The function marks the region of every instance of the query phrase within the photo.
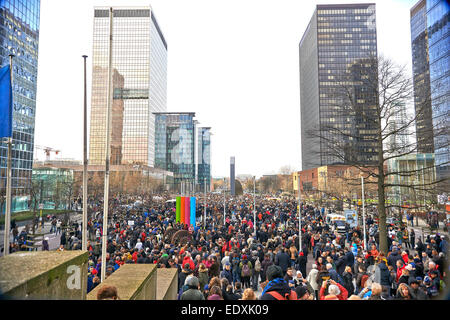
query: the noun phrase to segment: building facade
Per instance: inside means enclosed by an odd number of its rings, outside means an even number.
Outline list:
[[[166,112],[162,113],[155,113],[155,160],[154,158],[155,167],[172,172],[174,180],[174,188],[179,188],[183,183],[189,190],[193,190],[196,180],[195,171],[196,173],[195,154],[195,136],[196,126],[195,113],[183,112]]]
[[[211,127],[199,127],[197,133],[198,137],[197,146],[197,183],[199,186],[199,191],[204,191],[205,189],[210,192],[211,186]]]
[[[392,204],[400,206],[408,205],[423,206],[430,206],[435,200],[433,195],[432,197],[433,183],[436,179],[435,154],[431,153],[422,154],[423,153],[411,154],[387,160],[387,169],[389,173],[393,173],[388,176],[388,183],[396,185],[388,189],[388,198]]]
[[[376,68],[377,44],[375,4],[318,5],[299,44],[301,129],[302,169],[305,170],[325,165],[355,163],[370,165],[374,163],[377,155],[377,149],[372,125],[360,115],[365,114],[370,117],[376,107],[376,93],[371,92],[365,84],[376,79]],[[354,92],[355,101],[351,104],[342,92],[343,84]],[[355,112],[355,107],[362,112]]]
[[[40,0],[0,0],[0,67],[9,64],[9,54],[13,54],[13,133],[12,164],[12,200],[11,211],[27,210],[30,194],[33,157],[35,124],[38,58],[40,15]],[[0,141],[0,195],[2,199],[0,213],[5,211],[3,199],[6,191],[7,144]]]
[[[148,7],[113,7],[112,56],[113,92],[111,134],[111,165],[128,164],[136,164],[154,166],[155,148],[155,121],[154,112],[162,112],[167,110],[167,44],[155,17],[152,8]],[[109,7],[95,7],[94,13],[92,92],[89,152],[89,163],[94,165],[105,164],[106,128],[108,81],[109,37]]]
[[[450,179],[450,135],[449,131],[450,125],[450,50],[449,30],[450,4],[444,0],[420,0],[411,10],[411,33],[415,102],[417,121],[417,137],[418,151],[422,153],[435,153],[436,180]],[[424,107],[423,115],[417,111]]]
[[[33,187],[33,191],[31,199],[31,207],[38,208],[40,204],[44,205],[43,209],[66,209],[70,208],[70,203],[72,202],[75,190],[74,189],[74,173],[72,169],[62,168],[58,168],[50,166],[42,166],[44,167],[33,168],[33,175],[32,179]]]
[[[428,34],[426,14],[426,0],[422,0],[417,3],[410,12],[412,59],[414,92],[414,101],[416,117],[416,128],[417,150],[420,153],[434,153],[434,149],[433,134],[431,128],[433,128],[431,103],[430,94],[431,90],[430,85],[430,76],[428,46]]]
[[[434,134],[434,148],[437,179],[450,179],[450,34],[449,30],[450,26],[450,5],[448,1],[444,0],[427,0],[427,17],[428,39],[430,77],[431,99]],[[450,184],[447,180],[447,187]]]

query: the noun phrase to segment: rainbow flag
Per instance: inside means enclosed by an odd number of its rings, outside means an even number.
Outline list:
[[[180,222],[180,211],[181,201],[181,197],[176,197],[176,222]]]
[[[190,200],[190,206],[191,204],[190,213],[190,223],[194,228],[196,225],[196,199],[195,197],[191,197]]]
[[[184,223],[188,225],[189,225],[190,221],[190,197],[185,197],[185,216]]]
[[[180,222],[184,224],[185,224],[185,197],[179,197],[181,198],[180,201]]]

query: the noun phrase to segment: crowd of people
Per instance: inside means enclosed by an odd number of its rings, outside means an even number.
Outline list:
[[[178,299],[183,300],[414,300],[434,299],[444,292],[447,285],[448,265],[446,261],[448,254],[448,238],[438,233],[415,239],[414,229],[404,226],[389,226],[388,235],[389,251],[384,255],[380,250],[376,221],[367,218],[367,248],[364,248],[364,235],[361,227],[349,228],[345,234],[340,233],[324,218],[328,210],[302,204],[301,249],[299,242],[297,199],[283,199],[279,200],[260,198],[256,200],[256,223],[253,217],[253,200],[251,195],[236,197],[227,201],[225,222],[223,216],[223,198],[219,195],[209,194],[207,199],[206,220],[203,224],[203,199],[198,200],[198,224],[191,232],[190,241],[172,243],[165,235],[168,229],[189,229],[175,221],[175,207],[168,196],[155,201],[151,198],[141,199],[138,205],[132,205],[136,199],[118,198],[111,202],[112,217],[109,221],[105,278],[126,263],[142,263],[155,264],[160,268],[178,268]],[[88,223],[90,239],[88,243],[89,256],[88,293],[100,283],[102,222],[101,201],[92,205],[94,213]],[[72,243],[79,244],[78,233],[69,238]]]
[[[203,194],[197,201],[198,220],[194,229],[176,222],[175,205],[168,194],[155,197],[115,197],[110,203],[106,256],[106,278],[126,263],[156,264],[158,268],[176,268],[178,272],[178,300],[426,300],[442,296],[448,284],[448,237],[438,233],[416,238],[413,228],[406,225],[388,225],[388,250],[386,254],[380,251],[378,225],[371,216],[366,221],[367,248],[364,247],[364,236],[362,227],[347,228],[344,234],[325,218],[329,210],[302,203],[301,246],[299,240],[298,217],[298,203],[296,198],[279,199],[256,197],[256,220],[253,214],[253,199],[251,194],[227,199],[224,218],[224,197],[210,193],[207,197],[205,215]],[[87,248],[89,252],[88,269],[88,293],[100,284],[102,259],[101,252],[103,217],[101,200],[91,199],[89,203],[88,237]],[[75,222],[68,228],[61,229],[61,220],[50,217],[52,231],[61,237],[59,250],[72,250],[81,249],[81,225]],[[173,241],[167,236],[169,229],[188,230],[190,235],[189,240]],[[15,246],[26,238],[26,230],[15,236]]]

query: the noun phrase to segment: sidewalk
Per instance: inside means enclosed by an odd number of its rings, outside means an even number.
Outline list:
[[[46,236],[49,237],[49,250],[55,250],[59,247],[59,243],[60,235],[61,234],[55,235],[55,233],[50,233],[51,227],[51,222],[49,221],[45,221],[41,232],[39,232],[39,227],[36,229],[36,233],[42,233]],[[75,221],[79,223],[81,223],[82,219],[82,214],[77,213],[73,212],[76,213],[72,215],[70,220],[71,222]],[[4,245],[4,230],[0,230],[0,251],[3,249]],[[24,228],[25,230],[25,225],[23,226],[19,226],[18,229],[19,234]],[[0,256],[3,256],[3,252],[0,252]],[[36,243],[38,244],[42,243],[40,241]],[[10,235],[12,234],[11,232]]]
[[[426,235],[439,233],[441,235],[445,235],[448,241],[449,236],[449,232],[448,231],[444,231],[443,227],[444,227],[442,222],[439,222],[439,228],[430,232],[430,228],[426,221],[420,218],[418,218],[418,224],[416,224],[416,219],[414,219],[414,225],[415,226],[411,227],[411,225],[407,224],[408,228],[413,228],[415,228],[414,229],[416,233],[416,238],[418,238],[418,236],[422,237],[422,241],[423,240],[428,236]]]

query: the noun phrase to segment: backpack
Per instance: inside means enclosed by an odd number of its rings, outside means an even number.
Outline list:
[[[260,272],[261,270],[261,264],[258,258],[255,263],[255,270],[256,272]]]
[[[266,292],[271,295],[277,300],[298,300],[298,298],[296,293],[294,290],[290,290],[290,294],[287,294],[286,292],[285,296],[283,296],[279,293],[275,291],[272,291]]]
[[[249,266],[248,263],[242,266],[241,272],[241,276],[243,277],[247,277],[251,276],[251,271]]]

